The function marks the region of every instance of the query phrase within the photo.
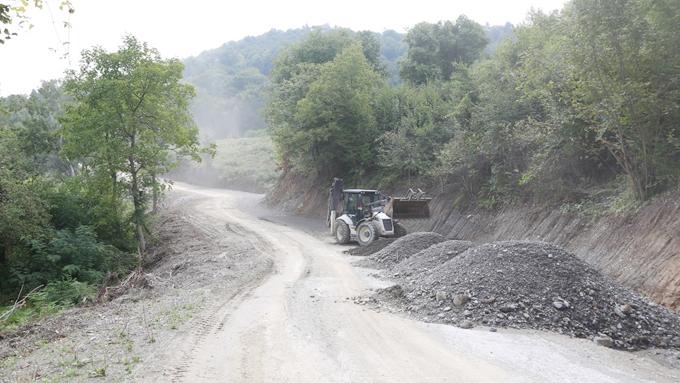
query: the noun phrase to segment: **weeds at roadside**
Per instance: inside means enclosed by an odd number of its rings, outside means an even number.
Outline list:
[[[183,324],[193,317],[194,313],[197,309],[196,305],[191,303],[187,303],[180,306],[175,306],[170,310],[166,312],[168,319],[168,325],[171,330],[176,330]]]
[[[104,377],[106,376],[106,369],[105,367],[101,367],[93,370],[89,375],[89,377],[93,378]]]
[[[126,352],[131,353],[134,348],[134,342],[130,336],[128,329],[128,323],[130,322],[126,321],[122,328],[117,331],[117,337],[119,338],[119,342]]]
[[[77,369],[73,368],[68,368],[62,373],[62,377],[67,378],[74,378],[78,376],[79,374]]]
[[[130,358],[126,358],[120,363],[125,366],[125,370],[127,374],[132,374],[134,368],[137,364],[141,363],[141,359],[140,357],[135,355]]]
[[[143,324],[146,331],[147,339],[148,343],[155,343],[156,340],[153,332],[153,328],[151,327],[147,321],[146,315],[146,311],[145,306],[142,306],[142,310]]]
[[[7,357],[0,361],[0,370],[11,369],[13,369],[17,364],[20,359],[19,357],[13,355]]]
[[[13,306],[0,306],[0,331],[7,330],[13,330],[29,323],[35,322],[46,317],[55,315],[65,310],[91,300],[94,296],[95,290],[93,286],[87,283],[73,280],[52,281],[45,286],[41,285],[22,296],[23,286]]]

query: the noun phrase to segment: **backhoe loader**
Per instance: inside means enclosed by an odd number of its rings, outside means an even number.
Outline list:
[[[331,233],[339,244],[346,244],[353,240],[363,247],[371,243],[379,237],[399,237],[406,234],[406,229],[398,222],[402,219],[410,219],[429,218],[429,203],[431,199],[420,189],[410,189],[407,195],[403,197],[390,197],[377,190],[367,189],[344,189],[342,179],[335,177],[329,191],[327,223]]]

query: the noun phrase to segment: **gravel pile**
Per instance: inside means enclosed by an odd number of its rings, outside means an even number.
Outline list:
[[[680,316],[613,282],[573,255],[558,247],[543,242],[521,242],[511,241],[493,243],[471,248],[434,268],[431,272],[397,276],[400,285],[375,296],[381,301],[387,301],[426,320],[450,323],[466,328],[479,325],[549,330],[577,337],[587,337],[604,346],[632,350],[654,347],[669,348],[680,348]],[[408,266],[403,262],[390,270],[402,270]],[[392,260],[387,254],[375,253],[383,259]],[[382,252],[398,244],[398,240]]]
[[[415,232],[399,238],[387,246],[371,255],[370,260],[376,263],[378,267],[388,268],[435,244],[445,241],[445,238],[440,234],[432,232]]]
[[[360,246],[347,250],[346,253],[356,256],[367,256],[381,250],[396,240],[396,238],[379,238],[367,246]]]
[[[472,246],[472,242],[468,241],[454,240],[448,240],[436,244],[429,247],[398,263],[391,268],[397,276],[404,277],[413,277],[422,275],[431,271],[435,268],[466,251]]]

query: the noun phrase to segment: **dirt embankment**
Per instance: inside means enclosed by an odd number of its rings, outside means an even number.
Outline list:
[[[680,190],[655,199],[635,213],[623,215],[607,215],[600,217],[590,217],[559,209],[531,205],[508,207],[500,211],[491,212],[480,209],[462,211],[453,205],[460,195],[453,192],[437,194],[431,204],[432,218],[426,221],[406,222],[409,231],[434,231],[452,239],[468,240],[478,243],[502,240],[539,240],[562,246],[610,277],[627,286],[650,297],[655,301],[675,310],[680,310]],[[325,216],[327,183],[289,174],[282,177],[269,197],[270,203],[304,215]]]
[[[330,181],[306,176],[292,172],[283,172],[273,189],[267,194],[266,199],[267,204],[300,215],[322,217],[326,217],[328,198],[328,190],[330,186]]]

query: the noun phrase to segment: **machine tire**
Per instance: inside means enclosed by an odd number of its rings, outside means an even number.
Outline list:
[[[395,222],[394,225],[394,237],[398,238],[401,237],[405,236],[407,233],[407,231],[405,227],[399,223]]]
[[[378,236],[378,232],[373,222],[362,222],[357,228],[357,241],[360,246],[366,246],[376,240]]]
[[[338,218],[335,222],[335,231],[334,235],[337,243],[340,244],[345,244],[349,243],[350,239],[350,229],[348,225],[343,221]]]

